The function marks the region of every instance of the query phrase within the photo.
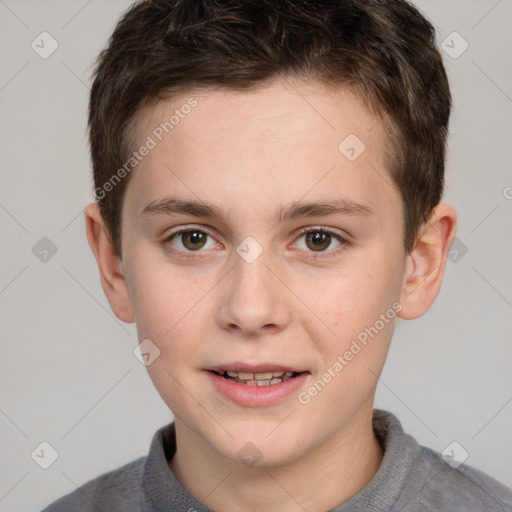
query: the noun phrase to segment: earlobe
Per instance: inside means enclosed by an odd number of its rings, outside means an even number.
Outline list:
[[[401,299],[402,309],[398,315],[402,319],[413,319],[422,316],[431,306],[438,294],[442,283],[448,252],[456,232],[457,217],[454,209],[448,204],[439,204],[433,209],[428,222],[423,225],[420,231],[415,247],[407,257],[406,270],[403,283]]]
[[[101,284],[105,294],[115,315],[121,320],[128,323],[134,322],[134,318],[131,306],[126,279],[122,271],[121,261],[115,250],[109,236],[108,231],[98,205],[95,203],[91,203],[86,207],[84,212],[86,223],[86,232],[89,244],[97,262],[100,275]]]

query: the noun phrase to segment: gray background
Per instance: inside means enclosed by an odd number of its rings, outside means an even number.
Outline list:
[[[146,454],[154,431],[173,417],[154,389],[144,367],[133,355],[137,340],[134,327],[114,319],[100,286],[96,265],[86,241],[82,209],[93,198],[86,135],[86,114],[92,61],[105,44],[119,14],[131,3],[127,0],[30,0],[0,0],[1,65],[0,70],[0,221],[2,248],[0,255],[0,315],[2,354],[0,363],[0,512],[37,510],[95,476]],[[512,0],[424,0],[415,2],[437,27],[440,44],[444,40],[444,55],[454,97],[445,198],[459,212],[458,244],[447,265],[445,280],[436,303],[425,316],[412,322],[399,320],[390,354],[378,389],[376,405],[396,413],[407,430],[420,442],[442,452],[454,440],[470,454],[466,463],[477,467],[512,487],[512,264],[512,194],[512,101]],[[43,440],[49,442],[60,455],[48,469],[42,469],[30,456]],[[49,32],[60,46],[45,60],[30,47],[43,30]],[[58,248],[42,262],[32,249],[45,236]],[[470,45],[459,57],[464,44],[455,31]]]

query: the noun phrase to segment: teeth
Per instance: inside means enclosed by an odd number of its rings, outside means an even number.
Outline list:
[[[251,373],[245,372],[227,371],[227,376],[234,378],[238,378],[242,380],[267,380],[271,379],[275,377],[281,377],[284,375],[291,377],[294,372],[273,371],[275,372],[265,372]],[[216,372],[221,375],[225,372],[223,371]]]
[[[222,377],[226,378],[226,376],[235,382],[249,386],[270,386],[274,384],[278,384],[292,378],[293,372],[260,372],[254,373],[219,370],[215,372]]]
[[[225,377],[226,375],[236,382],[251,386],[266,386],[280,383],[291,378],[294,372],[286,372],[280,371],[270,372],[259,372],[255,373],[230,371],[216,371],[217,374]]]
[[[256,373],[254,374],[254,378],[257,380],[268,380],[273,378],[273,372],[259,372],[261,373]]]

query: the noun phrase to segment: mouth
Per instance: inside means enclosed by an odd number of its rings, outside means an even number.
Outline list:
[[[257,386],[259,387],[276,385],[296,377],[302,373],[308,373],[306,372],[284,371],[246,372],[241,372],[229,370],[209,370],[212,372],[228,380],[248,386]]]
[[[243,406],[252,407],[261,407],[274,405],[294,394],[307,383],[311,372],[295,367],[277,365],[273,363],[249,364],[242,362],[233,362],[208,368],[206,372],[210,377],[210,381],[214,389],[229,400]]]

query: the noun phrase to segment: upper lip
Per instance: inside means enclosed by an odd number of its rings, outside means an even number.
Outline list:
[[[307,371],[296,367],[272,363],[249,364],[242,362],[233,362],[231,363],[226,363],[217,365],[207,368],[208,371],[216,371],[214,372],[229,371],[249,373],[278,372],[290,372],[299,373]]]

